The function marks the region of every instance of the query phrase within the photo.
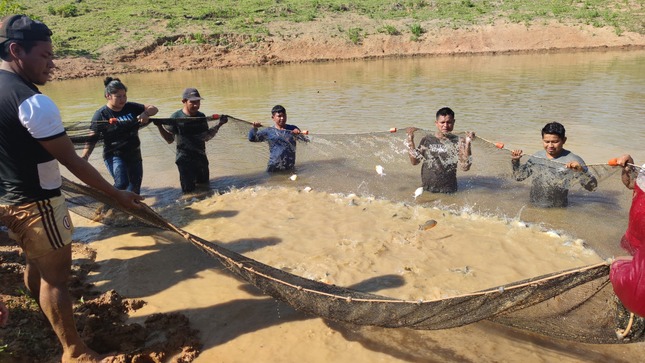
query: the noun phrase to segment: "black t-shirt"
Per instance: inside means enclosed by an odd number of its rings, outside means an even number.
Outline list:
[[[102,136],[104,142],[103,151],[103,155],[104,159],[116,156],[129,160],[141,160],[140,141],[138,134],[140,125],[137,117],[146,110],[143,104],[131,102],[127,102],[121,111],[113,111],[106,105],[97,110],[93,116],[90,128],[95,134],[94,141]],[[108,121],[113,118],[117,120],[113,124]]]
[[[195,156],[206,156],[204,138],[205,134],[208,130],[208,125],[205,114],[198,112],[194,117],[200,117],[204,119],[200,119],[181,121],[179,120],[170,125],[164,126],[166,130],[176,136],[177,150],[177,159]],[[182,110],[178,110],[171,115],[170,118],[187,118],[191,116],[185,114]]]
[[[58,108],[50,98],[41,94],[36,86],[30,83],[26,83],[20,76],[8,71],[0,70],[0,203],[14,205],[37,201],[61,195],[60,191],[61,179],[58,162],[51,154],[44,149],[38,141],[46,141],[66,135]]]

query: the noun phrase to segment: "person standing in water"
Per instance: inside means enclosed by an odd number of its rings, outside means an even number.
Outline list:
[[[62,179],[59,168],[59,163],[86,184],[102,192],[128,209],[141,208],[139,194],[118,190],[103,178],[98,171],[76,153],[73,145],[64,128],[59,109],[50,98],[40,93],[37,87],[46,84],[55,65],[50,30],[47,26],[24,15],[9,15],[0,20],[0,142],[0,222],[9,228],[11,237],[18,242],[25,255],[24,281],[28,291],[38,304],[52,327],[63,348],[62,363],[80,362],[93,363],[101,361],[97,353],[90,349],[80,337],[73,317],[73,304],[68,285],[71,273],[72,255],[71,247],[73,228],[65,200],[61,193]],[[8,311],[0,302],[0,325],[5,324]]]
[[[597,185],[597,180],[588,170],[582,158],[563,148],[566,141],[564,126],[557,122],[551,122],[544,126],[541,133],[544,150],[538,151],[529,158],[525,164],[520,164],[520,159],[523,155],[523,150],[512,150],[511,157],[514,179],[521,181],[533,175],[530,197],[531,203],[536,206],[544,208],[557,207],[566,207],[568,203],[568,191],[572,180],[577,179],[586,190],[593,191]]]
[[[90,127],[92,134],[83,151],[82,158],[87,160],[91,154],[99,138],[103,137],[104,144],[103,151],[104,162],[110,174],[114,179],[114,185],[117,189],[131,191],[139,195],[143,176],[143,168],[139,137],[138,134],[139,128],[148,124],[150,117],[156,115],[159,110],[154,106],[127,101],[127,88],[118,78],[106,77],[104,81],[104,96],[108,103],[96,111]]]
[[[630,256],[616,258],[611,265],[610,274],[610,279],[615,293],[627,309],[638,316],[645,317],[645,270],[645,252],[643,248],[645,241],[645,171],[645,165],[639,168],[634,165],[634,161],[630,155],[625,154],[617,159],[617,164],[623,167],[621,178],[625,186],[633,191],[627,230],[621,240],[620,246],[627,251]]]
[[[436,129],[435,133],[424,136],[416,147],[413,134],[419,129],[411,126],[406,129],[407,135],[406,143],[411,164],[416,165],[423,161],[421,176],[424,190],[434,193],[454,193],[458,190],[457,177],[458,164],[463,171],[468,171],[472,165],[471,144],[476,135],[472,132],[468,132],[465,138],[452,134],[455,123],[455,112],[447,107],[437,110],[435,122]]]
[[[186,88],[182,95],[183,108],[173,113],[169,118],[179,118],[200,117],[204,120],[177,121],[167,125],[157,124],[160,134],[169,144],[177,140],[176,163],[179,172],[181,189],[184,194],[191,193],[199,186],[209,186],[209,163],[206,153],[205,142],[211,140],[217,133],[220,127],[228,121],[227,115],[221,115],[218,124],[209,129],[205,114],[199,111],[202,98],[196,88]]]
[[[259,142],[268,141],[270,153],[267,169],[268,172],[290,171],[295,168],[296,154],[296,140],[308,141],[297,126],[293,125],[287,124],[287,116],[286,109],[280,105],[276,105],[271,109],[272,118],[274,122],[274,126],[265,128],[262,131],[257,129],[263,125],[258,122],[253,122],[252,127],[248,135],[249,142]]]

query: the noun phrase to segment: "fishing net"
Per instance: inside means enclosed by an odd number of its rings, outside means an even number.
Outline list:
[[[328,319],[356,324],[395,328],[402,327],[427,330],[452,328],[485,320],[557,338],[590,343],[621,343],[643,341],[645,324],[642,318],[631,316],[616,298],[608,279],[609,265],[605,263],[555,273],[439,300],[411,301],[376,295],[308,279],[277,269],[236,253],[184,231],[163,218],[149,207],[137,210],[124,210],[100,192],[65,179],[62,187],[72,211],[89,219],[112,225],[143,225],[173,231],[209,255],[218,259],[230,270],[272,297],[286,302],[296,309]],[[419,169],[410,167],[404,131],[394,129],[386,131],[357,134],[308,134],[308,142],[299,143],[295,173],[313,187],[324,191],[354,193],[391,199],[429,203],[434,200],[414,192],[420,185]],[[459,196],[441,195],[441,202],[445,204],[464,202],[472,206],[482,204],[477,198],[482,195],[495,201],[494,205],[504,213],[505,203],[509,203],[507,210],[513,213],[516,205],[524,205],[528,197],[526,182],[518,183],[512,175],[510,152],[503,145],[477,137],[473,144],[474,163],[467,175],[459,176]],[[242,160],[240,173],[249,177],[235,176],[218,178],[211,187],[216,189],[240,187],[255,183],[283,182],[286,176],[269,178],[263,173],[269,150],[265,144],[248,142],[249,122],[229,116],[227,124],[218,130],[217,142],[199,146],[194,152],[205,152],[209,158],[223,164],[229,157],[234,165]],[[205,132],[222,122],[219,114],[202,118],[170,119],[154,119],[155,124],[170,127],[174,125],[201,125],[191,137],[206,138]],[[87,122],[67,126],[67,131],[77,148],[84,148],[88,142],[102,145],[102,135],[93,135]],[[575,193],[587,193],[577,181],[578,174],[555,162],[550,167],[558,172],[558,181]],[[605,164],[587,164],[587,172],[601,184],[618,170]],[[106,119],[111,131],[127,133],[140,132],[140,124],[119,124]],[[144,129],[161,139],[154,125]],[[429,130],[418,130],[418,139]],[[244,152],[226,152],[243,148]]]
[[[70,203],[70,209],[79,215],[106,223],[114,222],[127,224],[135,219],[141,223],[174,232],[207,254],[217,259],[231,271],[270,296],[285,302],[298,310],[328,319],[360,325],[369,325],[392,328],[402,327],[426,330],[454,328],[483,320],[487,320],[557,338],[588,343],[622,343],[642,341],[645,336],[645,324],[642,318],[631,316],[615,297],[608,279],[609,266],[605,263],[540,276],[480,291],[438,300],[404,300],[378,295],[307,279],[267,265],[234,252],[180,229],[145,205],[142,209],[126,211],[109,198],[96,190],[64,179],[63,191]]]
[[[109,120],[99,120],[91,122],[81,122],[65,125],[65,129],[72,142],[77,150],[86,148],[89,145],[103,147],[104,151],[109,152],[113,151],[123,146],[125,140],[132,136],[136,136],[141,129],[147,128],[151,125],[161,125],[169,129],[171,126],[179,128],[179,134],[185,137],[189,137],[204,140],[212,138],[208,131],[219,122],[220,114],[203,117],[175,118],[152,118],[150,123],[142,124],[136,119],[126,120],[118,120],[114,118]],[[111,140],[106,145],[106,139]],[[200,149],[194,149],[195,153]]]
[[[404,130],[394,128],[388,131],[353,134],[341,133],[309,135],[301,139],[309,142],[298,142],[296,173],[306,175],[334,175],[333,179],[327,177],[321,185],[325,190],[358,192],[363,195],[373,194],[377,190],[394,192],[404,190],[399,186],[385,185],[388,181],[382,178],[366,182],[365,175],[374,173],[375,168],[380,167],[382,176],[386,175],[397,176],[402,183],[410,181],[409,185],[419,185],[419,170],[410,167]],[[214,114],[206,117],[174,118],[152,118],[150,123],[142,125],[135,120],[124,122],[113,120],[94,121],[105,127],[105,133],[96,134],[91,129],[91,122],[80,122],[66,126],[66,130],[76,148],[83,149],[89,144],[103,147],[105,153],[120,147],[118,143],[104,144],[107,133],[112,135],[111,139],[127,139],[117,135],[129,135],[144,131],[152,134],[161,144],[165,144],[156,127],[161,125],[168,130],[174,128],[176,144],[181,136],[190,142],[182,142],[181,149],[190,154],[205,154],[209,159],[232,157],[221,152],[244,147],[244,165],[250,160],[256,160],[259,170],[265,167],[269,148],[263,143],[248,143],[247,136],[251,127],[251,122],[231,116]],[[511,172],[510,151],[499,143],[476,137],[473,143],[474,162],[470,172],[460,180],[460,190],[488,188],[490,184],[517,183]],[[546,160],[544,170],[536,169],[534,176],[543,173],[558,176],[552,179],[563,188],[575,191],[583,188],[579,183],[580,174],[564,167],[564,164]],[[599,183],[616,173],[618,169],[605,164],[586,164],[587,174],[594,177]],[[416,132],[418,141],[432,131],[420,129]],[[219,135],[215,142],[208,142],[215,134]],[[227,139],[224,147],[212,146],[222,144],[222,139]],[[221,128],[215,127],[224,120],[228,120]],[[380,193],[380,197],[391,197],[394,195]],[[485,159],[476,157],[485,152]],[[269,126],[270,120],[262,124]],[[364,165],[371,165],[366,171]]]

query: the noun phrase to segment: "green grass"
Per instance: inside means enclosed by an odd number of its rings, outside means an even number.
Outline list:
[[[411,36],[411,40],[416,41],[418,41],[420,36],[425,32],[425,31],[420,24],[416,23],[415,23],[411,25],[410,26],[410,31],[412,35]]]
[[[301,23],[336,13],[355,13],[377,20],[390,20],[409,19],[421,25],[425,22],[433,22],[435,26],[457,28],[477,24],[487,24],[501,20],[518,23],[542,22],[550,20],[575,24],[586,24],[598,27],[611,26],[619,34],[625,31],[645,32],[644,0],[424,0],[193,0],[189,2],[177,0],[131,0],[115,2],[111,0],[0,0],[0,14],[21,12],[42,20],[54,30],[54,42],[58,56],[77,55],[97,57],[109,48],[118,49],[147,44],[163,39],[181,36],[195,43],[202,43],[222,38],[214,35],[227,34],[245,35],[251,41],[261,41],[268,32],[266,24],[277,20]],[[350,34],[350,41],[360,43],[360,37]],[[384,32],[395,35],[395,29],[384,28]]]
[[[353,27],[349,29],[348,29],[347,33],[349,38],[352,43],[356,45],[361,44],[362,41],[364,37],[363,33],[361,28],[357,27]]]
[[[395,26],[391,25],[384,25],[384,26],[378,29],[378,32],[393,36],[396,35],[400,35],[401,33]]]

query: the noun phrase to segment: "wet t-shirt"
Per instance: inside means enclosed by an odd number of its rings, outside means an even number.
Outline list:
[[[431,192],[438,193],[453,193],[457,191],[457,179],[456,177],[459,160],[459,136],[450,134],[443,139],[440,139],[433,135],[427,135],[422,138],[416,150],[418,154],[423,157],[423,162],[421,170],[421,176],[424,189]]]
[[[296,143],[297,137],[291,132],[299,127],[287,124],[284,129],[278,129],[274,127],[269,127],[258,130],[254,128],[251,129],[248,136],[249,141],[257,142],[268,141],[270,152],[267,171],[278,171],[291,170],[295,167],[296,153]]]
[[[574,181],[578,181],[581,186],[588,190],[593,190],[597,183],[595,177],[589,173],[584,161],[578,156],[567,150],[563,150],[560,156],[549,160],[545,150],[541,150],[530,157],[525,164],[513,163],[513,175],[518,182],[532,176],[532,184],[530,192],[530,199],[532,204],[536,206],[545,208],[554,207],[566,207],[568,204],[568,191],[572,186]],[[577,172],[570,169],[566,168],[565,164],[574,161],[578,162],[583,168],[583,172]]]

